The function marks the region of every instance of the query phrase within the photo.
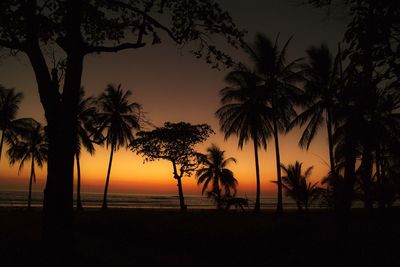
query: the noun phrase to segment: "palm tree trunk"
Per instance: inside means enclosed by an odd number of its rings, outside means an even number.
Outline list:
[[[260,211],[260,181],[259,168],[258,149],[257,138],[253,138],[254,146],[255,159],[256,173],[256,198],[254,210],[255,213],[259,213]]]
[[[107,195],[109,183],[110,174],[111,170],[112,163],[114,150],[115,146],[113,143],[111,146],[111,150],[108,169],[106,180],[105,188],[104,192],[102,208],[103,210],[107,209]]]
[[[351,131],[352,123],[348,123],[345,135],[345,159],[344,182],[344,188],[342,188],[341,197],[340,211],[341,211],[343,215],[348,215],[352,204],[353,196],[354,186],[356,179],[355,175],[356,159],[356,146],[354,134]]]
[[[81,201],[81,178],[80,165],[80,161],[78,153],[76,153],[77,172],[77,210],[82,212],[83,208]]]
[[[361,179],[362,185],[361,187],[364,193],[364,205],[368,212],[372,213],[373,208],[372,187],[372,170],[373,160],[371,152],[371,150],[368,144],[366,144],[363,148],[363,152],[362,159],[360,167],[361,171]]]
[[[0,143],[0,159],[1,161],[2,150],[4,139],[5,134],[5,130],[3,130],[2,133]]]
[[[332,123],[332,114],[330,110],[328,110],[327,113],[327,119],[326,121],[327,125],[328,143],[329,153],[330,165],[330,169],[331,173],[334,173],[335,169],[334,153],[333,146],[333,142]]]
[[[277,207],[277,211],[278,215],[283,213],[283,209],[282,190],[282,186],[281,169],[280,156],[279,139],[277,126],[277,122],[275,117],[275,115],[273,119],[274,133],[275,148],[276,154],[276,158],[277,178],[278,192]]]
[[[31,201],[32,189],[32,185],[34,174],[34,157],[32,154],[31,165],[31,172],[29,185],[28,200],[28,210],[32,209],[31,208]]]

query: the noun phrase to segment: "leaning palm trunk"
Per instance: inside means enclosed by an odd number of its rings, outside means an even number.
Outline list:
[[[256,173],[256,198],[254,210],[255,213],[259,213],[260,211],[260,181],[259,168],[258,149],[257,138],[253,138],[254,146],[255,159]]]
[[[31,209],[31,204],[32,188],[32,183],[35,177],[34,164],[34,157],[32,154],[31,168],[31,172],[29,185],[28,200],[28,210]]]
[[[274,131],[274,136],[275,146],[276,156],[277,176],[278,193],[277,206],[277,211],[278,215],[283,213],[283,209],[282,190],[282,186],[281,169],[280,156],[279,139],[277,126],[277,122],[275,117],[275,115],[273,119]]]
[[[104,193],[103,200],[102,208],[103,210],[107,209],[107,197],[109,182],[110,174],[112,165],[113,155],[115,147],[115,146],[113,143],[111,146],[111,151],[110,156],[108,169],[106,181]]]
[[[81,180],[80,163],[80,159],[78,153],[76,153],[77,172],[77,210],[82,212],[83,208],[81,201]]]

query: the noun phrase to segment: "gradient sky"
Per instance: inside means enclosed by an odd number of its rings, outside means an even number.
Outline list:
[[[87,56],[84,63],[83,84],[88,95],[98,95],[110,83],[119,84],[133,92],[131,100],[141,103],[148,116],[155,125],[161,125],[166,121],[185,121],[193,123],[209,123],[217,134],[213,136],[203,145],[198,148],[202,153],[212,143],[218,144],[230,156],[237,158],[238,164],[230,166],[239,181],[239,194],[253,194],[255,190],[255,172],[252,145],[245,146],[242,151],[237,148],[237,139],[233,137],[225,141],[219,130],[218,122],[214,115],[219,106],[219,90],[225,86],[223,80],[228,70],[218,71],[210,68],[204,61],[196,59],[184,50],[179,50],[170,42],[166,41],[159,45],[113,54]],[[294,38],[289,48],[289,60],[305,56],[304,51],[311,45],[318,45],[325,41],[334,52],[338,41],[342,39],[346,22],[336,14],[328,18],[326,10],[318,10],[294,0],[220,0],[222,7],[229,11],[237,24],[248,31],[247,40],[252,41],[256,32],[261,32],[273,39],[280,31],[282,42],[294,34]],[[160,161],[143,164],[143,159],[130,152],[121,149],[114,156],[109,188],[110,192],[157,194],[161,193],[176,194],[176,182],[172,177],[172,169],[168,161]],[[32,117],[44,123],[43,110],[39,101],[35,79],[30,65],[25,56],[21,55],[17,57],[8,57],[4,56],[0,58],[0,83],[7,87],[14,87],[25,94],[18,117]],[[282,163],[286,165],[298,160],[304,162],[304,167],[314,165],[313,180],[318,180],[328,172],[327,145],[326,131],[323,127],[309,151],[302,151],[297,144],[301,131],[297,129],[280,139]],[[83,191],[102,191],[104,186],[109,155],[109,151],[103,147],[97,147],[96,154],[92,157],[84,153],[81,160]],[[0,189],[11,189],[24,190],[28,188],[29,171],[27,167],[18,175],[18,166],[9,167],[4,152],[0,165]],[[275,185],[270,182],[276,178],[274,146],[271,139],[267,151],[260,151],[261,188],[263,193],[275,191]],[[200,194],[194,176],[183,179],[184,193],[189,194]],[[38,181],[33,190],[42,191],[45,180],[45,170],[37,171]],[[241,51],[232,51],[232,57],[241,61],[245,58]]]

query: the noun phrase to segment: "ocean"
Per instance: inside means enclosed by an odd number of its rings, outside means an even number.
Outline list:
[[[108,208],[143,208],[166,209],[179,209],[179,197],[176,195],[150,195],[134,194],[108,193]],[[28,191],[0,191],[0,207],[23,207],[27,206]],[[205,196],[193,195],[185,195],[185,203],[188,207],[188,209],[215,209],[215,205],[211,199],[207,199]],[[98,193],[86,192],[81,194],[82,205],[87,208],[100,208],[102,203],[103,193]],[[261,208],[273,210],[276,206],[276,198],[270,197],[261,197]],[[41,207],[43,200],[43,192],[35,191],[37,192],[32,192],[32,207]],[[284,199],[284,208],[289,209],[296,209],[295,203],[289,199]],[[248,197],[250,210],[254,204],[254,197]]]

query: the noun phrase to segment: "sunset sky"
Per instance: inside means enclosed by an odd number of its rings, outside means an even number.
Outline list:
[[[113,54],[94,55],[86,57],[83,75],[83,84],[88,95],[99,95],[108,83],[122,84],[122,88],[133,91],[131,100],[141,103],[149,119],[156,125],[161,126],[165,121],[199,123],[209,123],[217,134],[213,136],[203,145],[198,148],[201,153],[213,142],[226,151],[226,155],[235,157],[239,163],[230,166],[239,181],[239,195],[252,195],[255,190],[255,174],[253,150],[251,145],[245,146],[242,151],[237,148],[237,139],[233,137],[225,141],[219,130],[218,122],[214,115],[219,106],[219,90],[225,86],[224,80],[227,70],[216,71],[203,61],[196,59],[184,49],[180,50],[168,40],[162,44]],[[281,32],[281,43],[294,34],[289,50],[289,60],[305,56],[304,51],[311,45],[318,45],[322,42],[327,43],[332,51],[336,51],[337,42],[341,40],[345,29],[345,20],[333,12],[329,18],[326,10],[319,10],[306,5],[301,5],[302,0],[237,0],[218,0],[223,8],[229,11],[239,27],[248,30],[247,40],[252,41],[256,32],[260,32],[272,39]],[[172,167],[168,161],[160,161],[143,164],[143,159],[131,152],[121,149],[114,156],[110,182],[110,192],[156,194],[164,193],[177,194],[176,182],[172,177]],[[21,55],[17,57],[0,56],[0,83],[6,87],[14,87],[25,95],[18,117],[32,117],[44,123],[43,110],[38,97],[35,79],[30,65],[25,56]],[[281,136],[281,162],[286,165],[298,160],[304,162],[304,167],[314,166],[312,179],[316,181],[328,172],[327,141],[326,132],[323,128],[308,152],[300,149],[297,144],[300,136],[300,130],[296,129],[286,136]],[[85,154],[81,158],[82,178],[82,191],[102,191],[105,183],[109,153],[105,147],[97,147],[96,154],[92,156]],[[18,165],[10,168],[4,150],[0,164],[0,190],[16,189],[27,190],[30,170],[27,166],[18,176]],[[270,182],[276,179],[275,154],[272,139],[268,149],[260,152],[261,188],[263,193],[275,191],[275,185]],[[194,176],[183,179],[184,193],[189,194],[200,194]],[[34,187],[33,191],[42,191],[45,180],[45,169],[37,172],[38,182]],[[230,50],[233,58],[239,60],[246,59],[241,51]]]

